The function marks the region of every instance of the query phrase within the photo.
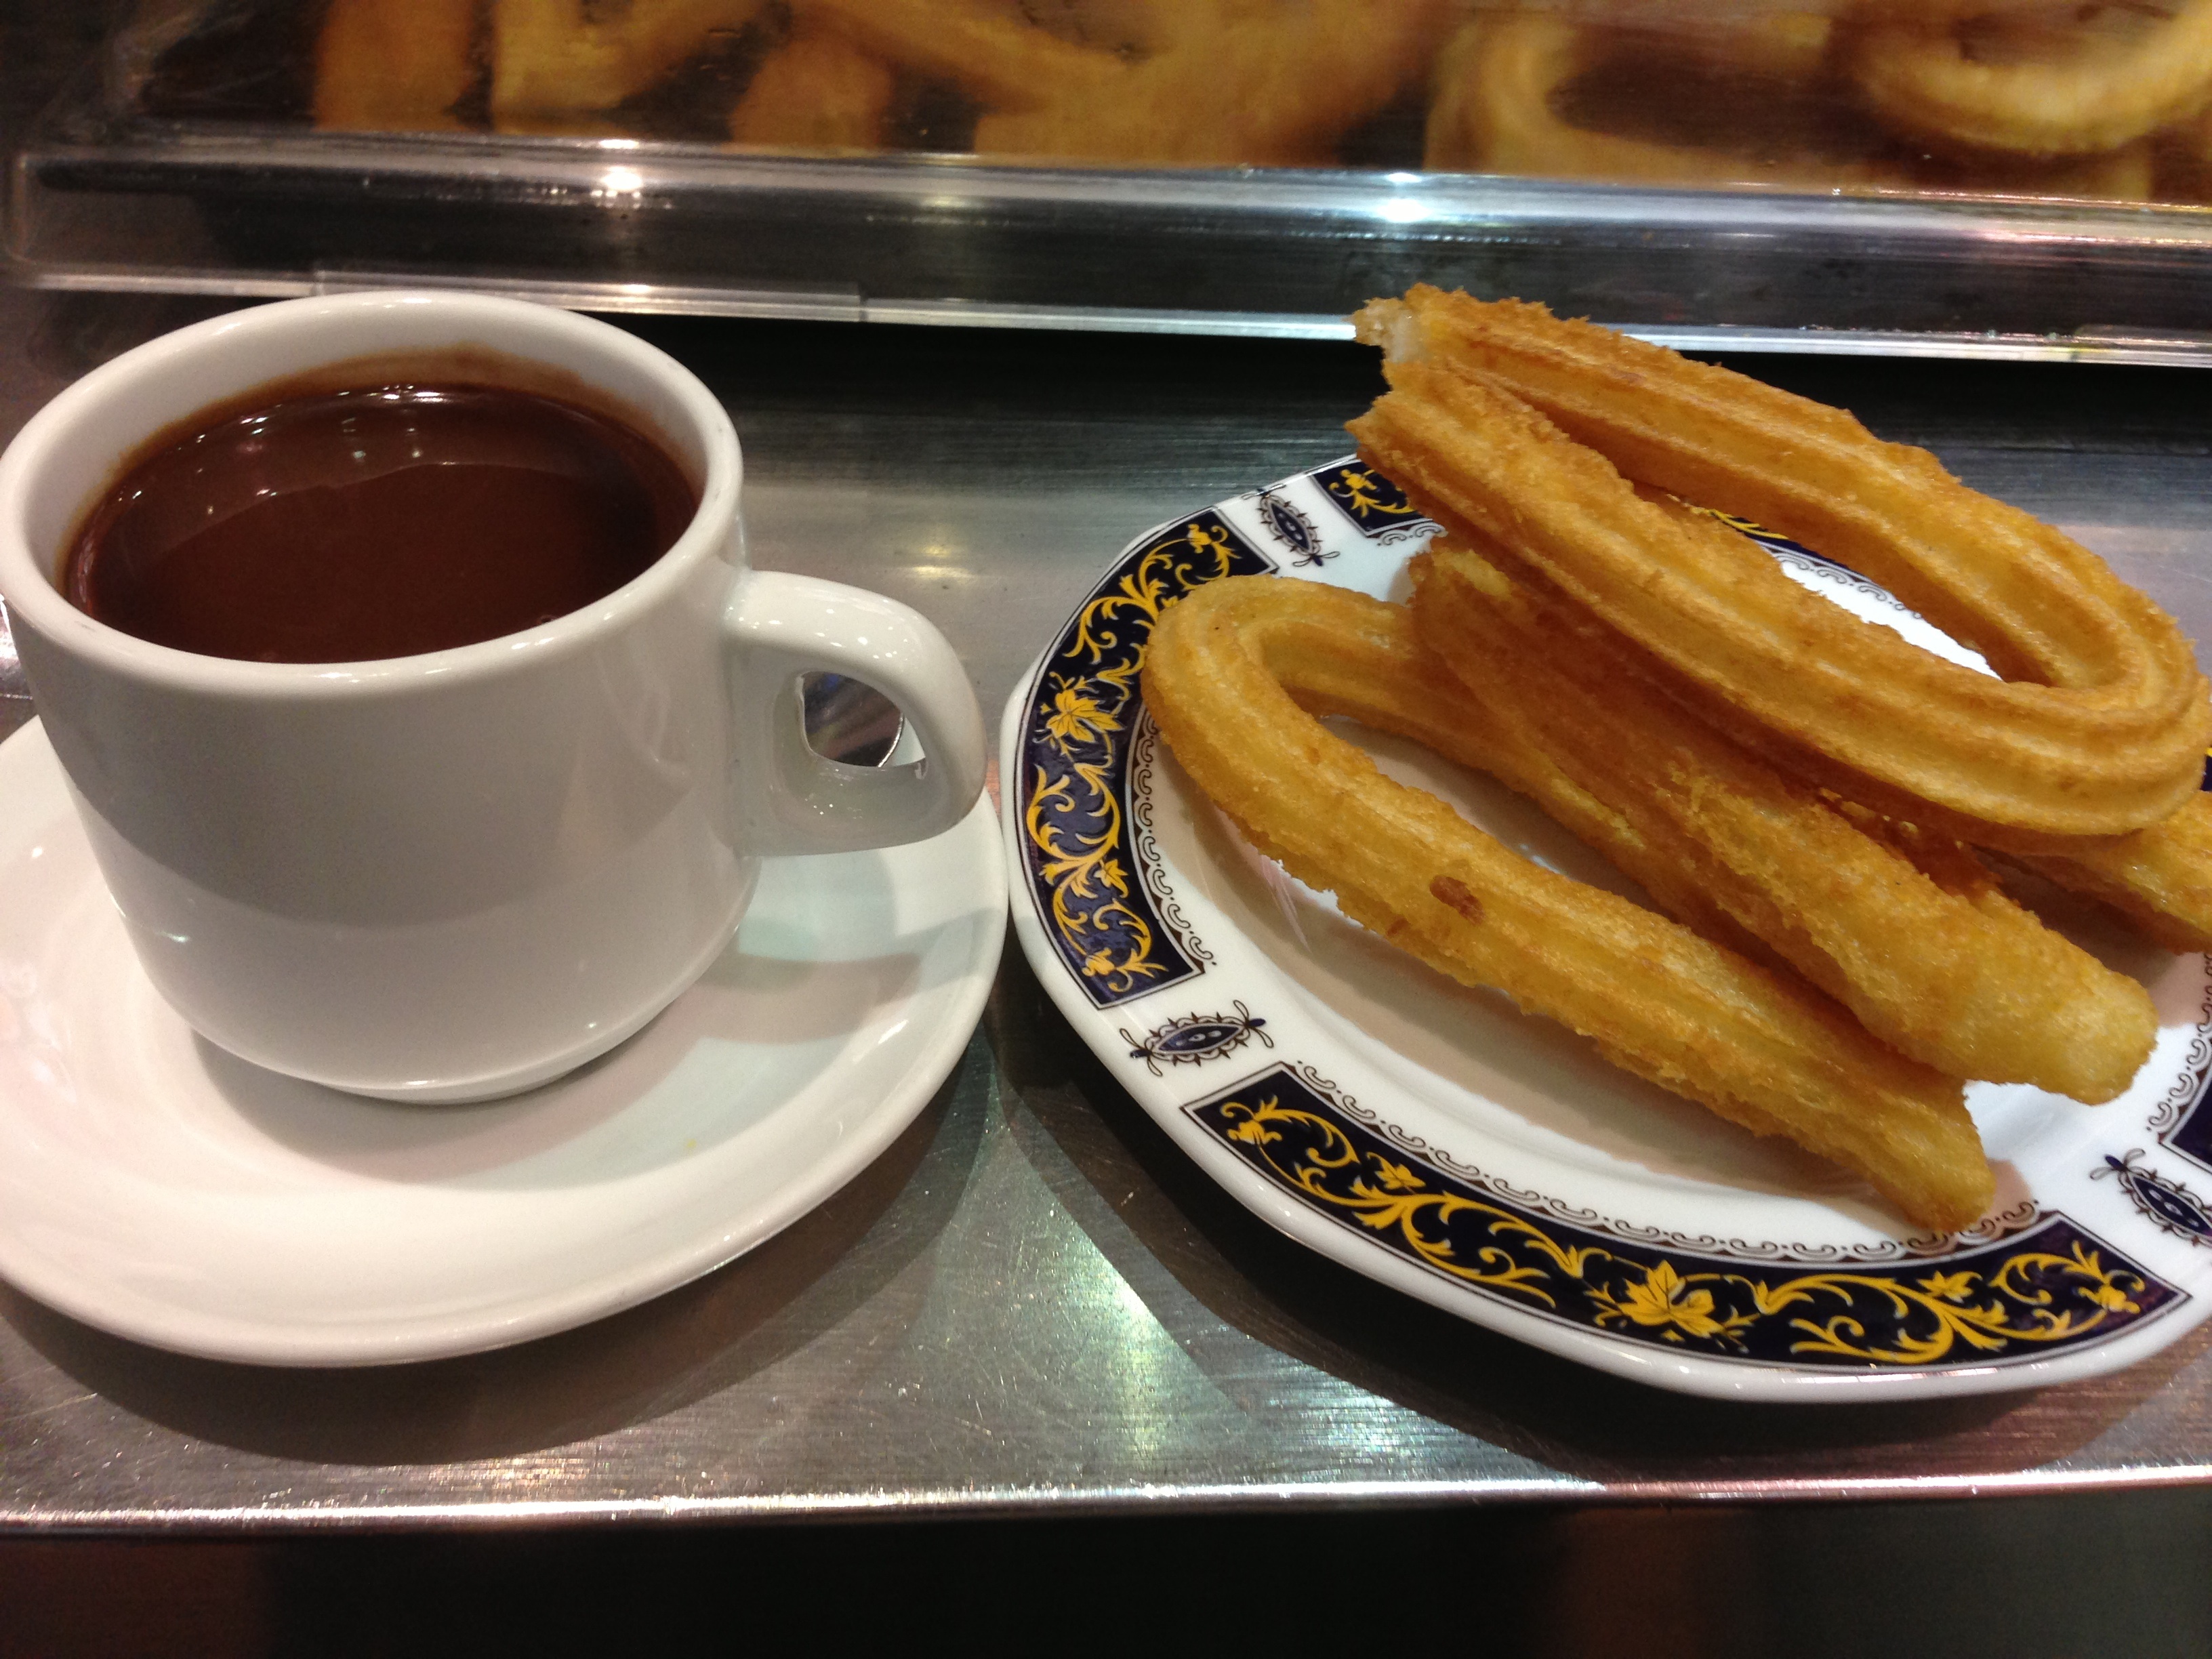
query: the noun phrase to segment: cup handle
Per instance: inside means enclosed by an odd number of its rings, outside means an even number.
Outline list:
[[[745,850],[766,855],[854,851],[925,839],[960,823],[977,799],[985,776],[985,736],[980,709],[964,669],[944,636],[919,613],[893,599],[853,587],[785,572],[744,572],[724,612],[721,632],[733,690],[737,744],[734,807]],[[830,672],[860,680],[894,702],[918,738],[925,757],[909,764],[868,768],[833,762],[813,750],[805,734],[800,680],[808,672]]]

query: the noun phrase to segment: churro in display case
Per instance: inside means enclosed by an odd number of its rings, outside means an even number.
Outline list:
[[[1421,0],[146,0],[32,131],[12,179],[9,253],[40,284],[270,295],[452,280],[602,309],[1340,337],[1358,304],[1424,281],[1528,297],[1683,345],[1711,343],[1838,350],[1863,335],[1946,337],[1952,355],[2096,354],[2160,362],[2198,352],[2212,325],[2207,155],[2212,15],[2198,4],[2049,9],[1995,0],[1909,8],[1885,0],[1692,6],[1681,0],[1585,0],[1510,8]]]
[[[1888,0],[1723,6],[1623,1],[1491,8],[1420,0],[331,0],[327,7],[201,7],[197,28],[143,30],[143,100],[154,112],[207,112],[223,105],[336,131],[519,133],[718,142],[769,150],[927,150],[1092,166],[1386,166],[1642,184],[1768,185],[1806,191],[1971,191],[2130,201],[2203,200],[2203,106],[2212,82],[2212,10],[2197,0],[2160,7],[2069,7],[1985,0],[1909,8]],[[219,76],[225,38],[264,73]]]
[[[301,54],[290,89],[263,82],[268,112],[343,131],[467,131],[665,138],[808,151],[952,150],[1016,161],[1152,167],[1328,166],[1364,161],[1441,171],[1675,185],[1759,185],[1808,190],[1968,191],[2128,201],[2203,199],[2206,94],[2212,88],[2212,5],[2041,5],[1990,0],[1909,7],[1887,0],[1721,6],[1623,2],[1499,8],[1429,0],[331,0],[312,30],[287,21]],[[152,107],[190,107],[194,93],[186,58],[156,53],[145,87]]]

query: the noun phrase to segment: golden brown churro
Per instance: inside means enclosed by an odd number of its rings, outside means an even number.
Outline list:
[[[1358,639],[1380,605],[1340,590],[1270,578],[1231,578],[1206,585],[1165,611],[1151,637],[1144,672],[1145,700],[1180,763],[1258,848],[1304,881],[1334,892],[1346,915],[1455,979],[1492,987],[1593,1038],[1610,1060],[1759,1133],[1780,1133],[1860,1173],[1917,1222],[1949,1230],[1978,1217],[1994,1193],[1992,1179],[1955,1082],[1884,1047],[1825,1000],[1626,900],[1538,867],[1475,829],[1436,798],[1386,779],[1360,750],[1325,730],[1284,688]]]
[[[473,52],[477,9],[471,0],[332,0],[317,45],[314,104],[315,125],[325,129],[403,131],[461,130],[465,125],[453,111],[478,76]]]
[[[2022,854],[2013,856],[2059,886],[2099,898],[2127,915],[2145,934],[2171,951],[2212,951],[2212,796],[2200,791],[2178,812],[2155,824],[2125,836],[2073,843],[2045,854]]]
[[[580,0],[493,0],[491,108],[495,122],[539,120],[571,112],[605,111],[654,84],[702,49],[713,36],[732,34],[754,20],[763,0],[631,0],[602,17]]]
[[[884,61],[833,29],[802,27],[762,63],[730,117],[730,137],[739,144],[823,149],[872,149],[879,144],[896,94],[896,74]]]
[[[1070,42],[1025,21],[1012,9],[976,3],[976,0],[798,0],[793,15],[830,24],[885,59],[959,87],[992,109],[1025,110],[1082,96],[1120,76],[1125,66],[1110,53]]]
[[[1603,629],[1514,583],[1475,551],[1441,543],[1424,559],[1413,611],[1425,641],[1481,699],[1584,788],[1624,817],[1676,886],[1692,887],[1900,1051],[1956,1077],[2028,1083],[2093,1103],[2112,1099],[2125,1088],[2151,1050],[2158,1024],[2149,998],[2137,982],[2107,969],[2009,900],[1967,848],[1915,835],[1903,842],[1869,815],[1853,816],[1782,775],[1644,684]],[[1650,865],[1614,857],[1673,911],[1676,902],[1647,878]]]
[[[1425,162],[1430,167],[1569,178],[1678,184],[1762,182],[1825,187],[1903,183],[1900,168],[1869,161],[1834,161],[1799,155],[1762,155],[1698,144],[1662,143],[1578,126],[1554,108],[1562,89],[1605,53],[1625,44],[1618,35],[1541,14],[1502,14],[1473,21],[1458,33],[1437,61],[1426,130]],[[1774,78],[1796,78],[1817,72],[1825,58],[1828,19],[1788,13],[1749,39],[1772,41],[1773,51],[1753,61],[1759,74]]]
[[[1868,0],[1840,9],[1486,8],[1444,0],[332,0],[317,51],[316,118],[331,128],[713,138],[726,129],[744,146],[884,149],[959,147],[1003,158],[1152,165],[1404,165],[1642,183],[1844,191],[1937,191],[2131,200],[2201,194],[2208,182],[2197,125],[2212,83],[2212,0],[2185,0],[2171,16],[2112,4],[2060,11],[2038,0]],[[645,112],[622,106],[680,82]]]
[[[1325,161],[1343,133],[1417,80],[1447,15],[1442,0],[1304,0],[1304,3],[1194,9],[1162,52],[1078,92],[1012,112],[987,114],[977,122],[975,146],[979,154],[1183,165],[1248,162],[1304,165]]]
[[[1392,391],[1352,427],[1364,453],[1455,532],[1500,543],[1516,562],[1634,642],[1711,719],[1851,798],[1984,844],[2048,851],[2067,836],[2125,834],[2170,816],[2197,789],[2212,709],[2190,644],[2165,613],[2059,532],[1961,486],[1923,451],[1876,441],[1849,415],[1518,301],[1489,305],[1419,288],[1360,313],[1362,336],[1385,346]],[[1771,526],[1868,574],[2017,680],[1996,680],[1942,660],[1801,589],[1744,537],[1639,498],[1621,469],[1639,481]]]
[[[2182,0],[2170,15],[2148,19],[2130,8],[2101,8],[2124,31],[2101,36],[2077,16],[2036,37],[1987,42],[1980,57],[1960,27],[1945,22],[1881,21],[1868,27],[1854,42],[1849,61],[1860,94],[1881,118],[1902,131],[1936,142],[2036,156],[2075,155],[2116,149],[2197,111],[2212,91],[2212,0]],[[1987,20],[1987,30],[2003,30],[1997,20]]]

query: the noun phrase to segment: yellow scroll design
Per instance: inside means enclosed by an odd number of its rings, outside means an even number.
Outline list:
[[[1079,670],[1049,673],[1044,697],[1032,712],[1041,720],[1038,734],[1069,769],[1058,775],[1042,764],[1036,768],[1022,823],[1037,856],[1039,874],[1050,889],[1050,920],[1087,977],[1101,979],[1117,994],[1168,968],[1155,957],[1156,939],[1150,924],[1130,902],[1123,814],[1114,779],[1119,744],[1127,741],[1135,686],[1152,628],[1165,608],[1199,585],[1231,574],[1235,545],[1224,530],[1197,521],[1180,526],[1136,556],[1113,586],[1085,604],[1059,657]]]
[[[1316,1205],[1397,1240],[1416,1260],[1456,1279],[1528,1297],[1572,1318],[1554,1293],[1577,1284],[1591,1323],[1678,1344],[1694,1340],[1748,1353],[1755,1345],[1766,1354],[1825,1355],[1875,1366],[1924,1367],[1971,1353],[1992,1356],[2024,1346],[2071,1342],[2106,1323],[2139,1313],[2145,1279],[2125,1268],[2106,1268],[2100,1253],[2076,1240],[2067,1255],[2027,1248],[2006,1257],[1992,1270],[1936,1270],[1916,1279],[1866,1272],[1821,1271],[1765,1279],[1743,1272],[1685,1271],[1666,1258],[1646,1266],[1601,1246],[1572,1246],[1522,1214],[1461,1193],[1437,1190],[1406,1164],[1380,1152],[1364,1152],[1328,1117],[1265,1097],[1255,1105],[1231,1100],[1218,1107],[1228,1139],[1250,1148],[1278,1179]],[[1447,1234],[1449,1222],[1479,1216],[1486,1243],[1465,1260]],[[1285,1127],[1296,1125],[1304,1145],[1285,1159]]]

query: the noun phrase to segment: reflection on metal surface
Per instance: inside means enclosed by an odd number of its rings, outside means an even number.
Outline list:
[[[386,269],[318,263],[312,273],[283,289],[249,289],[257,297],[288,297],[389,289],[429,289],[495,294],[579,310],[626,315],[671,314],[848,322],[869,320],[857,289],[830,284],[730,286],[609,279],[589,274],[551,279],[523,274],[454,273],[434,270]],[[40,276],[39,286],[100,288],[106,284]],[[187,283],[188,291],[222,293],[226,289]]]
[[[33,714],[29,690],[12,636],[12,629],[4,601],[0,601],[0,737],[4,737],[27,721]]]
[[[904,727],[898,708],[874,689],[857,680],[829,673],[811,673],[803,677],[801,692],[805,728],[809,744],[823,757],[857,766],[880,766],[894,750]]]
[[[465,274],[325,266],[295,277],[143,267],[117,270],[58,265],[20,270],[15,277],[31,288],[65,292],[173,294],[272,299],[380,289],[451,288],[615,315],[684,315],[1012,330],[1348,342],[1355,336],[1343,314],[864,297],[835,289],[543,277],[483,267]],[[2212,367],[2212,338],[2199,331],[2096,327],[2046,332],[1671,324],[1616,320],[1607,325],[1629,335],[1684,352],[2038,362],[2089,362],[2156,367]]]

